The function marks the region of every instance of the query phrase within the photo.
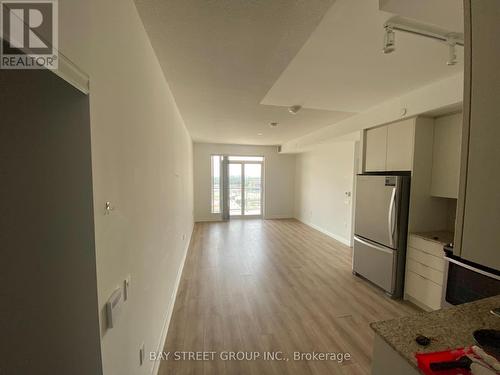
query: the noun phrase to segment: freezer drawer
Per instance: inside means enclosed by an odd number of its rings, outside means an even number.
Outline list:
[[[385,290],[391,294],[395,291],[397,261],[397,251],[377,244],[362,238],[356,236],[354,237],[353,260],[353,271],[367,279]]]

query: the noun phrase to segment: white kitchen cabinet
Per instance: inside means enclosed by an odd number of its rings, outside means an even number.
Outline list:
[[[388,130],[387,126],[383,126],[376,128],[368,129],[366,132],[365,166],[365,170],[370,172],[377,171],[386,171],[387,143],[387,136]]]
[[[441,308],[442,286],[435,283],[430,279],[417,273],[410,269],[407,269],[406,274],[406,281],[405,288],[408,299],[424,309],[424,310],[429,311],[437,310]],[[413,298],[408,298],[409,296]]]
[[[386,171],[412,171],[415,119],[410,119],[384,126],[367,130],[365,140],[365,172]]]
[[[457,113],[451,115],[443,116],[435,119],[433,157],[431,195],[433,196],[458,199],[458,190],[460,170],[460,154],[463,113]]]
[[[408,245],[406,257],[405,298],[409,300],[427,311],[436,310],[441,308],[445,262],[443,258],[443,244],[434,241],[428,240],[410,233],[408,240]]]
[[[459,195],[457,207],[457,220],[454,253],[469,261],[500,270],[500,173],[500,149],[499,145],[500,133],[500,72],[498,68],[500,60],[500,50],[497,45],[492,45],[492,36],[500,35],[500,0],[468,0],[464,2],[465,18],[465,59],[464,122],[462,131],[463,135]]]
[[[415,119],[410,119],[388,125],[387,138],[387,159],[386,170],[391,171],[408,171],[412,170],[413,160],[414,139],[415,123]]]

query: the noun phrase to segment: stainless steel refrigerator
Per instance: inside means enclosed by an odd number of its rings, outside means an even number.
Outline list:
[[[408,211],[410,187],[410,175],[386,175],[364,174],[357,176],[355,207],[355,218],[353,260],[353,274],[363,277],[385,290],[387,294],[394,298],[400,298],[403,292],[407,234],[408,228]]]

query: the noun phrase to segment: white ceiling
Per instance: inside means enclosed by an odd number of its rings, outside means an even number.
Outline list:
[[[378,103],[430,82],[456,73],[463,68],[462,64],[451,68],[446,65],[447,50],[444,45],[421,38],[396,33],[396,52],[389,55],[382,55],[383,23],[394,14],[379,11],[379,0],[136,0],[137,7],[171,88],[187,127],[195,141],[244,144],[280,144],[341,120]],[[304,105],[303,109],[295,116],[288,113],[287,107],[294,104]],[[270,121],[277,121],[281,124],[276,128],[268,127]],[[387,3],[393,0],[380,0]]]
[[[458,48],[460,63],[453,67],[447,66],[448,48],[444,43],[396,31],[396,52],[386,55],[382,54],[383,34],[383,24],[395,14],[378,11],[378,0],[338,0],[327,13],[323,20],[300,51],[261,102],[268,105],[285,105],[292,102],[300,103],[309,108],[353,112],[361,112],[375,105],[431,82],[457,73],[463,69],[463,48]]]
[[[261,105],[260,101],[308,38],[334,0],[136,0],[137,7],[168,81],[187,127],[195,141],[250,144],[278,144],[344,118],[350,114],[321,110],[305,109],[294,116],[288,113],[287,108],[277,106]],[[277,121],[281,124],[276,129],[269,126],[271,121]]]

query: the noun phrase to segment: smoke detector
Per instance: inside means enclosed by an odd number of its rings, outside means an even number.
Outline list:
[[[301,110],[302,106],[300,105],[294,105],[288,108],[289,113],[293,114],[294,115],[296,114]]]

